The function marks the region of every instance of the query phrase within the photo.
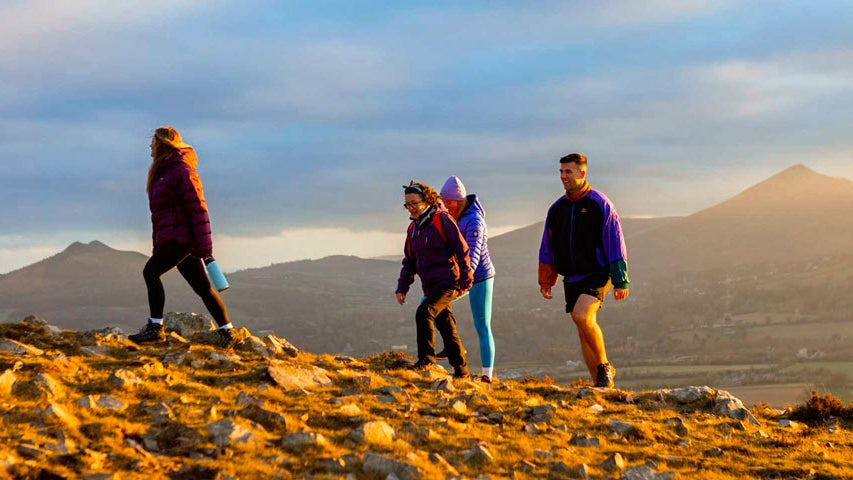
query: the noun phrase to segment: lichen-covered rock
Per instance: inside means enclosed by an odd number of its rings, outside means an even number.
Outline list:
[[[276,384],[285,389],[300,388],[307,388],[317,386],[329,386],[332,382],[327,371],[321,368],[314,366],[293,365],[279,360],[272,360],[269,365],[267,371],[270,377]]]

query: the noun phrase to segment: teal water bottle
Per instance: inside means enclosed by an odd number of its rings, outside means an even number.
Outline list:
[[[204,260],[208,274],[217,291],[221,292],[229,288],[230,286],[224,274],[215,259],[211,256]]]

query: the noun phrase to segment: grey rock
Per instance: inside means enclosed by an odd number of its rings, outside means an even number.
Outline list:
[[[283,338],[277,337],[271,334],[264,338],[265,343],[270,346],[276,355],[284,355],[290,357],[296,357],[299,353],[299,349]]]
[[[535,423],[545,422],[549,422],[557,411],[557,407],[552,404],[545,404],[532,407],[528,407],[529,420]]]
[[[107,357],[109,354],[109,347],[104,345],[97,345],[93,346],[84,346],[80,348],[81,353],[86,357],[97,358]]]
[[[332,382],[327,371],[318,367],[312,366],[308,366],[292,365],[279,360],[271,360],[267,372],[274,382],[279,386],[285,389],[300,388],[307,388],[315,386],[329,386]]]
[[[16,450],[19,455],[25,458],[32,458],[30,459],[38,458],[50,453],[50,452],[46,450],[30,444],[23,444],[17,446]]]
[[[45,393],[48,399],[61,399],[66,396],[66,392],[63,386],[47,373],[39,373],[34,377],[33,382],[35,385]]]
[[[112,373],[108,379],[108,383],[112,386],[119,389],[125,389],[134,387],[143,384],[143,381],[136,375],[132,372],[126,369],[120,369]]]
[[[80,423],[76,417],[57,404],[51,403],[41,414],[42,419],[46,424],[61,425],[72,429],[76,429]]]
[[[684,405],[702,401],[710,401],[714,398],[716,393],[712,388],[705,386],[690,386],[681,388],[657,390],[652,393],[658,394],[668,402],[673,402]]]
[[[82,475],[82,480],[111,480],[117,477],[112,473],[86,473]]]
[[[501,412],[491,412],[493,413],[489,413],[486,417],[491,423],[497,423],[499,424],[504,422],[504,414]]]
[[[188,338],[197,333],[204,332],[216,328],[216,324],[209,318],[203,314],[174,312],[167,312],[164,318],[164,324],[166,332],[175,332],[184,338]]]
[[[717,396],[714,402],[714,413],[720,415],[739,420],[745,420],[754,425],[760,425],[760,423],[751,413],[748,409],[746,409],[741,401],[726,391],[721,390],[717,392]]]
[[[586,436],[584,435],[574,434],[569,441],[570,445],[582,447],[600,447],[600,442],[599,438]]]
[[[207,429],[213,443],[218,446],[223,447],[239,444],[246,444],[252,442],[256,442],[255,436],[247,429],[239,425],[229,418],[222,419],[208,424]]]
[[[36,347],[3,337],[0,341],[0,351],[9,353],[15,356],[40,356],[44,354],[44,351]]]
[[[345,462],[342,458],[339,457],[335,458],[327,458],[319,459],[317,462],[320,468],[326,472],[335,473],[343,473],[347,471],[347,466]]]
[[[432,382],[431,387],[433,390],[437,390],[449,394],[454,393],[456,389],[453,383],[450,379],[446,377],[442,377]]]
[[[676,478],[674,472],[666,472],[660,473],[646,464],[641,466],[638,466],[629,468],[620,476],[620,480],[670,480]]]
[[[244,348],[255,353],[259,355],[263,358],[269,358],[273,356],[274,352],[264,344],[262,340],[257,337],[251,335],[246,338],[243,344]]]
[[[675,432],[678,436],[685,436],[688,434],[688,430],[682,418],[678,417],[672,417],[664,421],[664,424],[673,427]]]
[[[169,366],[179,366],[185,363],[187,356],[187,351],[174,351],[166,354],[163,359],[163,364]]]
[[[790,428],[794,429],[798,428],[802,425],[801,424],[795,421],[788,419],[783,419],[779,421],[779,427],[786,428]]]
[[[423,473],[414,465],[396,460],[392,458],[382,455],[370,453],[365,454],[362,468],[365,473],[376,475],[380,475],[386,478],[392,475],[396,476],[399,480],[418,480],[423,478]]]
[[[476,464],[474,465],[490,464],[494,462],[494,457],[485,444],[481,443],[475,445],[466,453],[462,461],[467,464]]]
[[[574,472],[573,468],[561,461],[556,461],[547,463],[549,478],[566,478],[572,476]]]
[[[384,404],[394,404],[398,403],[398,402],[397,398],[392,395],[384,394],[380,394],[382,395],[376,395],[375,398],[377,402]]]
[[[364,424],[350,434],[348,438],[358,443],[365,443],[369,445],[391,445],[396,437],[394,429],[387,423],[383,421],[372,421]]]
[[[703,454],[708,457],[721,457],[724,453],[721,449],[717,447],[712,448],[704,451]]]
[[[621,471],[625,470],[626,462],[624,458],[619,452],[609,455],[606,460],[599,465],[603,470],[612,472]]]
[[[283,448],[293,451],[299,451],[305,449],[323,449],[329,445],[329,441],[321,434],[310,432],[298,432],[285,435],[282,439],[281,444]]]
[[[242,357],[232,354],[224,353],[216,351],[211,352],[209,357],[212,362],[225,364],[228,363],[239,363],[242,361]]]
[[[40,317],[34,314],[30,314],[25,317],[22,321],[22,323],[31,325],[42,326],[47,326],[48,322]]]
[[[572,475],[574,478],[585,479],[589,479],[590,477],[589,467],[585,464],[581,463],[583,464],[578,465],[572,469]]]
[[[90,395],[80,399],[77,403],[78,407],[93,409],[97,408],[114,411],[122,411],[127,407],[126,403],[115,397],[107,395]]]
[[[522,460],[516,465],[515,470],[530,474],[536,469],[536,465],[533,463],[526,460]]]
[[[437,453],[433,452],[429,454],[429,460],[449,475],[456,476],[460,475],[457,469],[453,466],[443,457]]]
[[[173,415],[170,407],[163,402],[153,405],[147,406],[142,409],[144,413],[153,416],[152,423],[158,423],[170,420],[173,418]]]
[[[630,435],[636,433],[637,431],[636,427],[633,424],[616,419],[609,419],[608,423],[612,431],[617,434],[622,435]]]
[[[540,460],[549,460],[553,458],[553,453],[547,450],[538,449],[534,449],[533,452],[534,457]]]
[[[263,408],[256,404],[250,404],[241,411],[239,412],[241,416],[257,423],[264,427],[267,431],[277,432],[286,430],[287,426],[287,420],[282,414],[269,410]]]
[[[251,405],[262,405],[265,401],[261,399],[250,395],[244,391],[241,391],[238,395],[236,402],[237,406],[245,407]]]

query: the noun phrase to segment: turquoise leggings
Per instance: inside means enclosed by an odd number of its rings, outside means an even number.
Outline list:
[[[473,320],[473,324],[478,335],[481,361],[484,368],[489,368],[494,366],[495,349],[494,339],[491,328],[492,305],[494,277],[488,279],[474,284],[468,293]]]

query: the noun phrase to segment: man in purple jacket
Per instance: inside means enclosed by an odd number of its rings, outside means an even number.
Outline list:
[[[608,290],[614,286],[614,299],[618,301],[628,297],[627,253],[618,215],[611,201],[600,192],[592,189],[586,179],[587,159],[582,153],[572,153],[560,159],[560,177],[566,192],[548,209],[539,255],[539,282],[541,295],[548,300],[553,298],[551,291],[559,275],[563,276],[566,301],[566,312],[570,314],[577,327],[584,359],[596,387],[613,388],[616,371],[607,359],[603,334],[596,318]]]
[[[473,282],[473,275],[470,265],[468,247],[452,217],[441,207],[439,194],[430,187],[418,182],[413,182],[404,187],[405,201],[404,207],[408,210],[412,221],[408,228],[401,270],[396,291],[396,297],[399,304],[405,303],[407,293],[416,275],[420,276],[424,297],[416,312],[418,360],[410,367],[419,371],[436,363],[435,341],[433,323],[442,336],[450,365],[454,367],[453,376],[459,378],[469,376],[465,352],[456,330],[456,322],[452,311],[451,302],[469,290]]]

